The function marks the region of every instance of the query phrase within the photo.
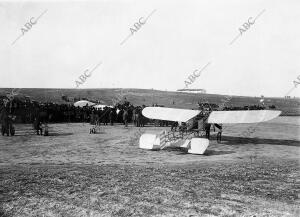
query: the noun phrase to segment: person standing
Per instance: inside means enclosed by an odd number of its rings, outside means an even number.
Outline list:
[[[14,136],[15,132],[15,130],[12,123],[13,119],[11,114],[6,110],[10,109],[8,108],[3,105],[1,110],[1,106],[0,108],[0,114],[1,132],[1,133],[3,137],[5,133],[8,137],[9,135]]]
[[[110,125],[113,125],[114,120],[113,119],[114,113],[112,109],[110,109],[109,114],[109,119]]]
[[[134,108],[132,112],[133,114],[132,115],[132,119],[135,127],[136,125],[137,127],[136,116],[136,108]]]
[[[210,132],[211,124],[206,122],[205,125],[206,138],[209,139],[210,139]]]
[[[141,111],[139,108],[137,111],[137,127],[141,127],[142,125],[142,117],[141,114],[142,116]]]
[[[126,108],[123,113],[123,121],[125,125],[126,128],[128,125],[128,112]]]
[[[36,117],[34,121],[34,129],[36,130],[36,134],[38,135],[42,135],[42,127],[41,126],[42,124],[39,117]]]
[[[218,125],[220,124],[214,124],[214,126],[218,128],[217,138],[217,142],[220,143],[222,139],[222,124]]]
[[[8,121],[9,123],[8,118],[9,120],[8,116],[8,113],[6,109],[5,105],[3,105],[0,113],[1,130],[1,132],[3,137],[6,132],[7,136],[9,136],[9,128],[8,124],[9,126]]]

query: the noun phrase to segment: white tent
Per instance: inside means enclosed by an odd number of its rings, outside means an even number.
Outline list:
[[[105,107],[114,108],[113,106],[103,105],[97,105],[93,106],[94,108],[103,110]],[[120,111],[118,108],[116,111],[117,115]]]
[[[113,108],[113,106],[103,105],[97,104],[99,105],[92,106],[97,109],[102,109],[102,111],[104,107],[108,107]]]
[[[96,104],[85,100],[81,100],[74,103],[75,108],[76,107],[82,107],[87,106],[85,105],[92,106]]]

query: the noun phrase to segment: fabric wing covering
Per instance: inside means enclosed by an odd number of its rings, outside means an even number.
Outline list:
[[[200,113],[200,111],[198,110],[177,109],[173,108],[155,107],[154,107],[147,107],[143,109],[142,114],[146,117],[150,119],[155,119],[171,121],[186,122]]]
[[[246,110],[244,111],[214,111],[210,114],[208,119],[208,123],[218,123],[223,124],[221,123],[227,124],[250,123],[256,123],[261,122],[268,121],[277,117],[281,114],[281,111],[273,110]]]

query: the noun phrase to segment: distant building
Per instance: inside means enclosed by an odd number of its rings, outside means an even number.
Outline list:
[[[180,89],[176,90],[179,92],[192,93],[200,93],[205,94],[206,92],[206,90],[204,89]]]

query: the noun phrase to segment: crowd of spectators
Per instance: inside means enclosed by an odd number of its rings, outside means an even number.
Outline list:
[[[92,124],[104,124],[104,125],[117,123],[132,122],[137,126],[144,126],[145,124],[146,118],[142,116],[141,112],[145,105],[141,106],[133,106],[130,102],[126,101],[122,103],[118,103],[114,106],[108,106],[101,109],[97,109],[91,106],[75,107],[73,103],[59,104],[50,102],[44,103],[39,103],[35,101],[21,101],[16,99],[6,102],[0,99],[0,111],[5,109],[7,114],[15,117],[13,122],[20,123],[34,123],[35,119],[40,119],[44,122],[51,123],[74,122],[89,122]]]
[[[223,106],[221,110],[229,111],[232,110],[262,110],[266,109],[266,106],[262,104],[256,104],[258,105],[254,105],[240,106]],[[204,103],[198,102],[199,108],[201,110],[208,108],[212,110],[219,110],[219,105],[212,103]],[[268,109],[276,109],[275,105],[270,105],[269,104]]]
[[[112,125],[115,123],[123,123],[127,125],[128,122],[133,122],[137,126],[143,126],[150,121],[142,115],[142,110],[146,105],[138,106],[132,105],[129,101],[125,100],[116,104],[117,105],[105,107],[102,109],[97,109],[91,106],[76,107],[71,103],[60,104],[49,102],[45,103],[41,103],[31,100],[19,100],[17,97],[9,101],[5,101],[4,97],[0,98],[0,113],[4,108],[7,113],[15,117],[14,122],[17,123],[34,123],[34,121],[38,119],[44,122],[51,123],[74,122],[89,122],[92,124],[100,125],[101,124],[105,125],[109,124]],[[260,105],[252,105],[250,106],[238,107],[226,106],[221,109],[223,110],[256,110],[265,109],[265,107]],[[218,110],[218,104],[209,103],[199,103],[199,109],[209,108],[211,110]],[[163,121],[152,121],[157,126],[168,126],[169,122]],[[269,106],[273,110],[276,106]],[[151,105],[155,107],[159,105]]]

